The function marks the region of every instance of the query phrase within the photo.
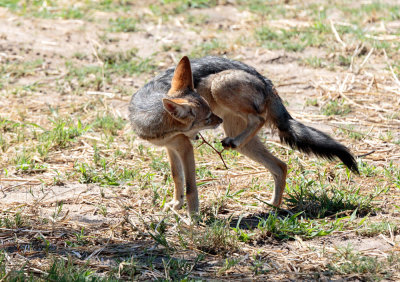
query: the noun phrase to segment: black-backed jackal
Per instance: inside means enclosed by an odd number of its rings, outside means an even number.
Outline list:
[[[222,146],[234,149],[265,166],[272,173],[275,183],[275,189],[270,203],[276,207],[281,204],[286,181],[287,169],[286,164],[271,154],[257,136],[257,132],[266,124],[277,130],[281,141],[305,153],[311,153],[323,158],[332,159],[337,157],[354,172],[358,173],[357,165],[349,149],[319,130],[304,125],[291,117],[270,80],[264,77],[253,68],[240,62],[218,57],[206,57],[194,60],[190,63],[188,57],[183,57],[175,69],[171,68],[156,77],[133,95],[130,105],[130,119],[134,129],[140,137],[156,145],[166,146],[175,185],[174,199],[165,207],[178,209],[184,204],[184,186],[186,186],[186,195],[189,213],[196,213],[199,207],[198,196],[195,179],[195,165],[190,138],[194,137],[199,130],[210,128],[216,128],[223,120],[223,127],[227,137],[222,140]]]

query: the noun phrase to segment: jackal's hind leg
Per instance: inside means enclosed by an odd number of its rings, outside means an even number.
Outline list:
[[[287,165],[283,162],[271,154],[257,136],[255,136],[248,142],[237,150],[241,153],[247,156],[253,160],[261,164],[269,170],[273,176],[275,182],[275,186],[272,198],[269,202],[272,205],[278,207],[282,202],[282,198],[284,191],[286,183],[287,169]]]
[[[264,125],[265,121],[263,118],[257,115],[249,114],[247,117],[247,125],[243,131],[239,133],[236,137],[231,137],[229,136],[223,139],[222,142],[223,147],[228,148],[238,148],[247,143],[250,139],[254,137],[263,125]]]

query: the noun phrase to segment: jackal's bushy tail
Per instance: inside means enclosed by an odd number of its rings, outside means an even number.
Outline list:
[[[359,173],[356,161],[349,149],[326,134],[314,128],[305,125],[293,119],[285,109],[283,104],[278,102],[274,107],[271,107],[273,124],[278,128],[281,141],[287,144],[291,147],[300,151],[308,154],[312,153],[319,157],[325,158],[331,160],[337,157],[351,170],[356,173]]]

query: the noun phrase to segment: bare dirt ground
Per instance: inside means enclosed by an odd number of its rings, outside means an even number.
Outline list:
[[[390,0],[375,11],[366,9],[356,24],[340,9],[322,2],[277,1],[275,9],[270,3],[261,6],[272,8],[263,12],[251,9],[252,1],[225,1],[209,4],[197,1],[137,1],[90,6],[77,2],[70,6],[61,1],[47,5],[17,6],[1,4],[0,11],[0,166],[0,211],[1,281],[17,277],[56,280],[63,276],[67,281],[84,277],[113,280],[200,279],[233,280],[353,280],[400,279],[399,219],[400,215],[400,119],[399,45],[400,39],[400,18],[385,16],[396,11]],[[171,198],[172,184],[165,152],[138,139],[127,122],[129,98],[156,74],[176,63],[183,56],[220,55],[245,62],[273,81],[293,117],[330,134],[350,148],[358,158],[361,175],[352,175],[340,164],[308,157],[279,144],[279,139],[266,129],[261,133],[273,153],[289,163],[288,191],[310,187],[316,191],[343,191],[343,199],[355,198],[354,208],[343,208],[321,217],[311,215],[308,205],[304,215],[295,218],[292,225],[269,229],[260,223],[275,215],[279,224],[299,210],[285,201],[284,210],[274,213],[265,203],[272,195],[272,177],[259,165],[235,153],[223,152],[229,168],[224,168],[220,159],[204,144],[196,150],[197,171],[203,218],[199,225],[187,225],[183,209],[179,214],[162,212],[163,205]],[[314,37],[304,48],[287,46],[287,38],[271,34],[261,41],[259,29],[265,26],[270,30],[301,32],[315,27],[317,20],[310,15],[313,5],[317,11],[329,11],[322,20],[321,42],[318,46]],[[203,133],[216,147],[223,137],[222,130]],[[359,25],[365,41],[344,31],[353,25]],[[286,34],[293,45],[299,39],[295,36]],[[283,46],[266,45],[272,42]]]

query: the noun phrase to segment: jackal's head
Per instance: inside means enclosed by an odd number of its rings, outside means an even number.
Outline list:
[[[208,104],[199,94],[195,92],[190,62],[188,57],[184,56],[177,65],[171,83],[171,87],[166,98],[163,98],[163,106],[167,113],[174,119],[183,125],[185,129],[193,132],[209,128],[215,128],[223,121],[219,117],[212,113]]]

